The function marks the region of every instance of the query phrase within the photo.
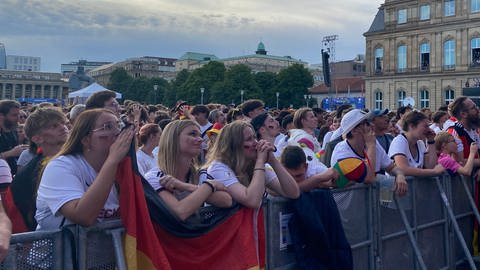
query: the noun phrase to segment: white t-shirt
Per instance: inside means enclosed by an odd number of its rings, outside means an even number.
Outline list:
[[[19,157],[17,161],[17,165],[22,166],[24,166],[28,164],[35,156],[35,154],[33,153],[28,149],[24,150],[23,150]]]
[[[213,161],[211,165],[207,169],[207,173],[212,176],[214,180],[222,182],[226,187],[228,187],[235,183],[239,183],[239,181],[233,170],[225,164],[219,161]],[[276,174],[270,166],[266,164],[265,169],[265,183],[266,185],[270,184],[273,180],[277,178]]]
[[[85,159],[82,154],[73,155],[61,156],[49,162],[44,171],[38,191],[37,200],[37,209],[35,217],[38,223],[37,230],[50,230],[59,228],[61,224],[66,225],[74,223],[65,218],[58,211],[64,204],[70,201],[81,198],[96,178],[97,173]],[[104,218],[119,217],[119,203],[118,194],[114,185],[112,188],[103,208],[97,217],[97,221],[101,222]]]
[[[137,162],[138,168],[140,173],[143,175],[151,169],[155,167],[157,164],[157,160],[156,156],[150,156],[140,149],[136,151]]]
[[[12,177],[10,168],[8,164],[4,159],[0,159],[0,185],[2,188],[7,188],[8,186],[12,181]],[[0,202],[1,200],[1,195],[0,197]]]
[[[335,131],[328,131],[324,136],[322,144],[322,149],[325,149],[327,143],[331,141],[331,138],[334,132]]]
[[[437,134],[443,130],[438,126],[438,124],[436,123],[434,123],[430,125],[429,128],[433,130],[435,133],[436,134]]]
[[[203,134],[202,138],[203,140],[202,145],[202,149],[205,150],[208,148],[208,136],[205,131],[210,128],[213,124],[209,122],[208,121],[206,125],[200,126],[200,134]]]
[[[424,157],[426,150],[425,143],[421,140],[417,140],[417,159],[414,159],[409,149],[409,145],[406,137],[402,133],[394,138],[390,146],[388,156],[393,159],[395,155],[401,155],[405,156],[407,160],[410,167],[423,168],[424,161]]]
[[[343,140],[336,145],[332,154],[331,161],[332,166],[336,164],[338,160],[341,160],[347,158],[352,158],[352,157],[361,159],[365,162],[367,162],[367,157],[362,153],[356,153],[350,145],[349,145],[347,140]],[[391,165],[393,161],[389,158],[382,146],[376,140],[375,172],[379,172],[381,169],[385,169]]]
[[[165,175],[165,173],[156,166],[155,166],[147,172],[145,174],[145,180],[152,186],[154,190],[159,191],[162,187],[162,186],[159,181],[161,177]],[[198,170],[199,179],[199,183],[203,183],[204,180],[209,179],[209,177],[206,170],[200,170],[199,172]]]

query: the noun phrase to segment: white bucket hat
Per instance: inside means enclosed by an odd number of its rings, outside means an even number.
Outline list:
[[[344,115],[341,121],[340,126],[342,129],[342,134],[344,137],[354,128],[363,121],[369,118],[369,114],[362,110],[358,109],[355,109],[350,111]]]

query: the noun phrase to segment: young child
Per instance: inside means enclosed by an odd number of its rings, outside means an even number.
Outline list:
[[[308,170],[308,165],[304,151],[298,146],[287,146],[283,151],[281,155],[280,160],[282,164],[285,168],[295,180],[299,186],[300,190],[306,192],[319,188],[326,188],[333,187],[337,178],[340,176],[334,169],[330,168],[326,170]]]
[[[472,172],[474,165],[474,160],[475,156],[478,151],[478,147],[476,143],[472,142],[470,146],[470,153],[467,160],[463,166],[454,159],[453,156],[457,151],[457,145],[454,138],[450,133],[446,132],[439,132],[435,138],[435,147],[439,154],[438,163],[442,165],[451,174],[459,173],[466,176],[470,176]]]

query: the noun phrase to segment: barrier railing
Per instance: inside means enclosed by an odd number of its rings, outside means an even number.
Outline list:
[[[454,178],[446,175],[436,178],[416,178],[408,179],[409,185],[408,195],[400,198],[395,196],[393,202],[385,205],[379,203],[379,189],[377,185],[368,186],[364,185],[358,185],[352,188],[334,191],[334,197],[337,203],[345,233],[352,249],[355,269],[455,269],[460,265],[464,265],[468,268],[475,269],[474,259],[471,255],[471,248],[473,225],[473,219],[478,213],[471,195],[472,185],[467,179],[458,177]],[[267,206],[267,269],[295,269],[295,256],[292,250],[279,243],[278,230],[284,232],[289,230],[280,226],[289,222],[280,223],[279,213],[286,218],[291,212],[288,207],[288,200],[280,198],[269,199]],[[287,240],[289,236],[281,236]]]
[[[409,191],[407,196],[399,198],[395,197],[391,203],[384,205],[379,203],[379,187],[374,185],[370,186],[359,184],[351,188],[333,191],[333,196],[337,203],[345,233],[351,245],[355,269],[454,269],[461,265],[475,270],[475,261],[470,254],[473,231],[473,222],[476,217],[480,222],[480,216],[471,197],[472,183],[469,178],[452,178],[446,175],[438,178],[421,178],[409,179]],[[79,226],[69,226],[63,230],[25,233],[12,236],[11,244],[8,256],[0,265],[0,269],[73,269],[75,264],[80,269],[126,269],[123,254],[123,229],[120,220],[113,220],[87,228]],[[293,211],[287,199],[270,197],[264,206],[266,223],[267,269],[296,269],[295,255],[290,245],[288,222]]]

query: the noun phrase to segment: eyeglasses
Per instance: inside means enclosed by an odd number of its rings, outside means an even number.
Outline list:
[[[114,133],[112,132],[118,133],[121,129],[123,125],[121,124],[124,124],[120,121],[116,122],[108,122],[104,123],[102,127],[95,129],[92,130],[92,132],[104,131]]]
[[[111,102],[113,103],[107,104],[106,103],[105,107],[119,107],[119,103],[115,102]]]

